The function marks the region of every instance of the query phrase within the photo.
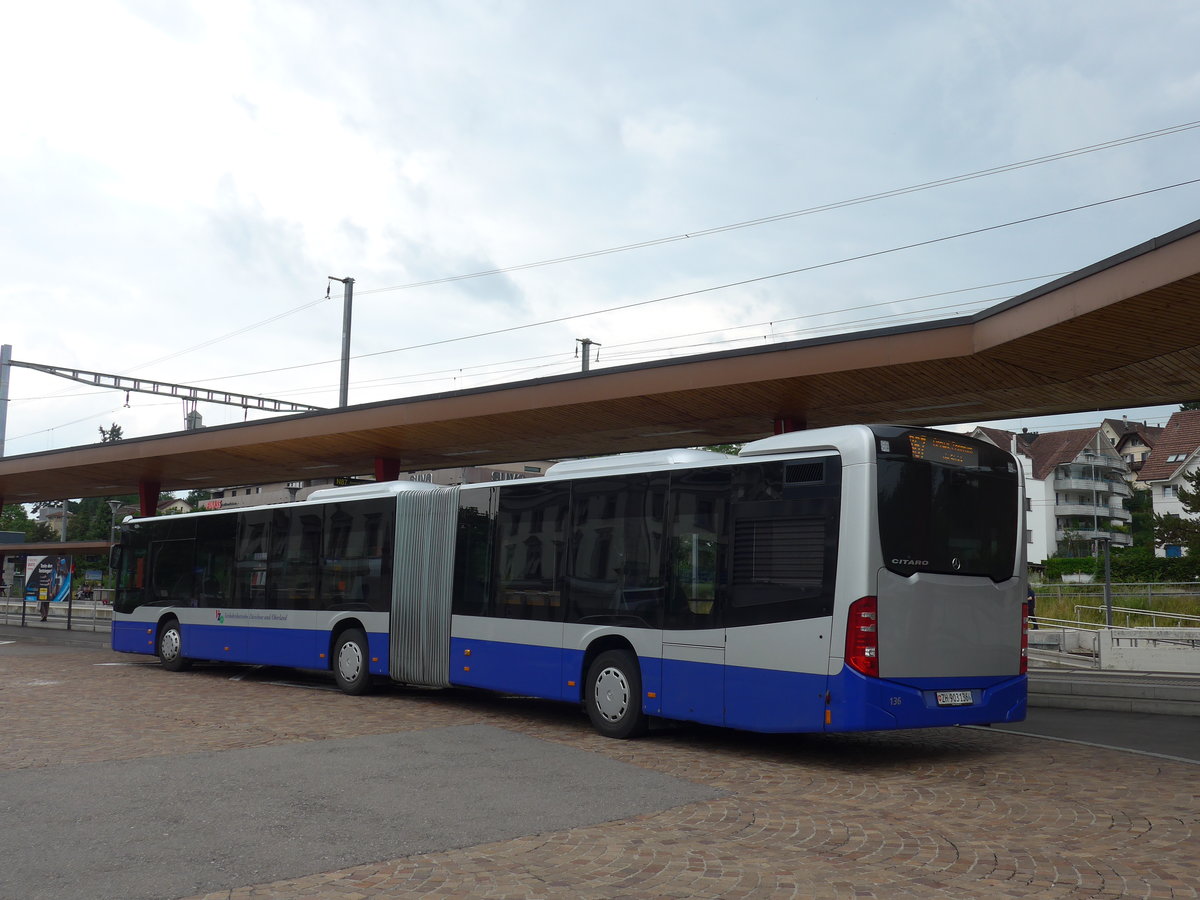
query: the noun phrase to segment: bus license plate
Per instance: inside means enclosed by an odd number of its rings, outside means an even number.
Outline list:
[[[973,700],[971,691],[939,691],[935,693],[938,706],[958,706],[971,705]]]

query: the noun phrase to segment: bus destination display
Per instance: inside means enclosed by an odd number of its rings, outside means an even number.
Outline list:
[[[979,462],[978,447],[938,435],[923,433],[908,433],[908,438],[913,459],[958,466],[977,466]]]

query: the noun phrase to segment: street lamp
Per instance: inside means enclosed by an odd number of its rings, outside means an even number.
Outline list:
[[[123,504],[122,500],[114,499],[107,500],[111,510],[110,541],[114,541],[114,535],[117,525],[116,519],[118,511]]]

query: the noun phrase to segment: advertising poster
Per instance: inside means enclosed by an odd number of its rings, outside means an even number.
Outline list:
[[[26,572],[25,597],[28,602],[65,602],[69,597],[71,586],[71,561],[70,557],[44,556],[27,556],[26,561]]]

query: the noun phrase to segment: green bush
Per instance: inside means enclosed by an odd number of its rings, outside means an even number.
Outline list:
[[[1047,581],[1061,581],[1063,575],[1080,573],[1085,574],[1103,573],[1102,562],[1092,557],[1055,557],[1046,561],[1045,568],[1045,577]]]
[[[1146,582],[1184,582],[1200,580],[1200,555],[1177,558],[1156,557],[1150,548],[1145,547],[1113,548],[1110,560],[1111,577],[1113,582],[1123,583]],[[1054,557],[1045,562],[1045,581],[1050,582],[1061,581],[1063,574],[1082,573],[1092,574],[1102,580],[1104,572],[1104,558],[1082,557]]]

